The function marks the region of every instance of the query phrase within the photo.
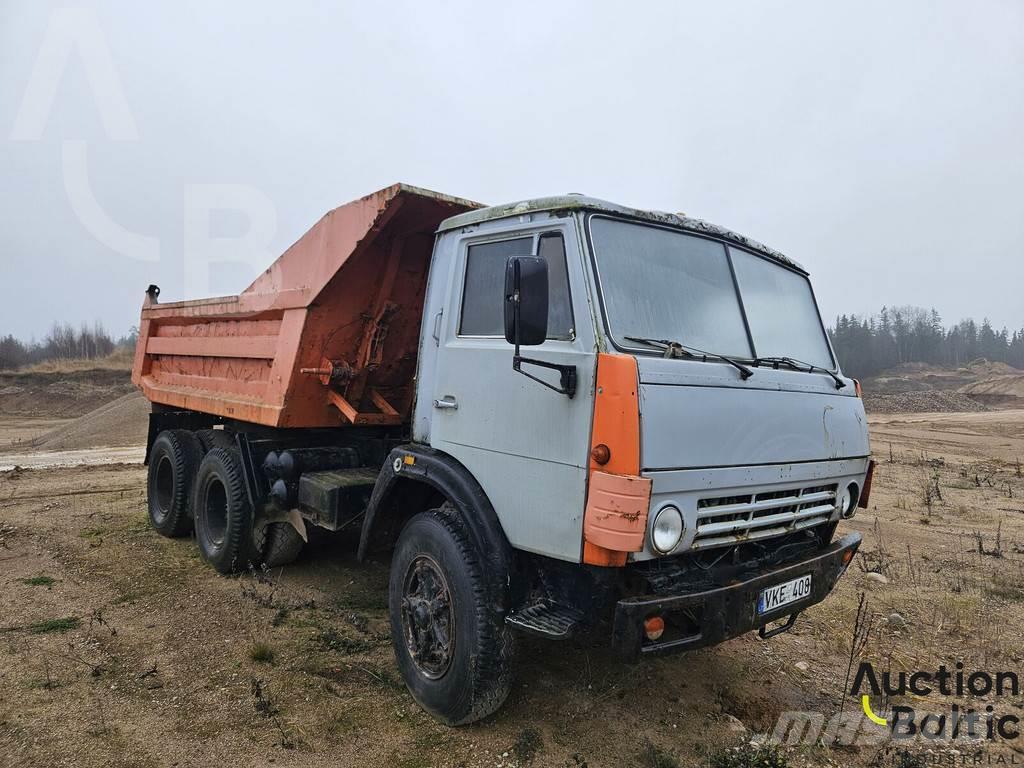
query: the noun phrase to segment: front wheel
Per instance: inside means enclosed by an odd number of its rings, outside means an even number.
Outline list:
[[[466,724],[482,719],[499,709],[511,691],[513,639],[501,616],[496,615],[489,607],[501,603],[500,596],[492,595],[476,554],[454,510],[447,505],[415,516],[403,527],[393,556],[390,573],[389,606],[392,639],[399,668],[414,699],[433,716],[450,725]]]

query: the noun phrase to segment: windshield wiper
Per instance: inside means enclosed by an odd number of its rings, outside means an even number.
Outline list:
[[[663,349],[665,358],[691,358],[706,362],[710,359],[715,359],[728,363],[740,371],[741,379],[745,380],[752,376],[754,372],[750,368],[735,360],[720,354],[707,352],[670,340],[628,336],[623,336],[627,340],[634,341],[646,344],[650,346],[657,346]]]
[[[790,357],[782,356],[784,357],[761,357],[757,358],[753,361],[753,365],[757,366],[763,363],[771,363],[776,370],[780,364],[795,370],[809,373],[817,371],[825,374],[829,376],[834,380],[837,390],[844,388],[846,386],[846,382],[833,372],[825,368],[801,361],[795,359]]]

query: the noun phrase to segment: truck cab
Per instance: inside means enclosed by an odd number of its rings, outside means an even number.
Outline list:
[[[858,533],[835,539],[837,524],[868,503],[873,466],[859,384],[842,373],[822,323],[807,271],[796,262],[740,234],[687,216],[638,210],[575,194],[487,207],[399,184],[332,212],[240,296],[164,305],[148,293],[133,377],[154,404],[148,451],[150,518],[159,532],[176,536],[194,529],[203,557],[225,573],[254,561],[281,566],[300,551],[306,527],[360,527],[359,558],[390,558],[389,610],[396,662],[413,696],[429,713],[450,724],[473,722],[500,708],[510,689],[516,638],[521,632],[557,641],[598,632],[626,659],[705,647],[755,629],[764,639],[791,628],[800,612],[827,597],[861,544]]]
[[[427,287],[412,438],[458,458],[484,487],[514,548],[570,562],[636,562],[771,538],[786,531],[827,526],[855,508],[867,469],[869,446],[864,412],[854,381],[841,375],[822,323],[806,271],[795,262],[744,237],[693,219],[634,210],[590,198],[569,195],[468,212],[442,223]],[[561,394],[511,370],[511,349],[504,330],[505,276],[509,257],[536,255],[548,266],[548,309],[546,338],[529,350],[533,359],[574,370],[575,390]],[[654,541],[654,523],[666,506],[679,510],[678,540]],[[626,487],[647,495],[644,505],[620,509]],[[532,373],[558,387],[559,370],[534,366]],[[608,475],[641,479],[630,487],[607,482]]]

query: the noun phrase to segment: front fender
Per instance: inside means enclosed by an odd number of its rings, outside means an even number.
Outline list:
[[[490,501],[480,485],[466,467],[449,455],[426,446],[415,444],[406,444],[395,448],[389,454],[380,472],[369,502],[361,531],[358,558],[362,561],[367,555],[401,483],[408,481],[425,484],[445,497],[455,508],[482,563],[485,574],[502,588],[495,593],[506,595],[514,566],[513,551]]]

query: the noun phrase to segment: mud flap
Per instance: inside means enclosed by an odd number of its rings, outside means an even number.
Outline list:
[[[276,511],[260,514],[255,524],[265,528],[275,523],[287,523],[293,527],[306,544],[308,541],[308,530],[304,519],[298,509],[294,508],[287,511]]]
[[[287,513],[286,522],[290,523],[305,543],[308,543],[308,534],[304,518],[303,518],[298,510],[293,508]]]

